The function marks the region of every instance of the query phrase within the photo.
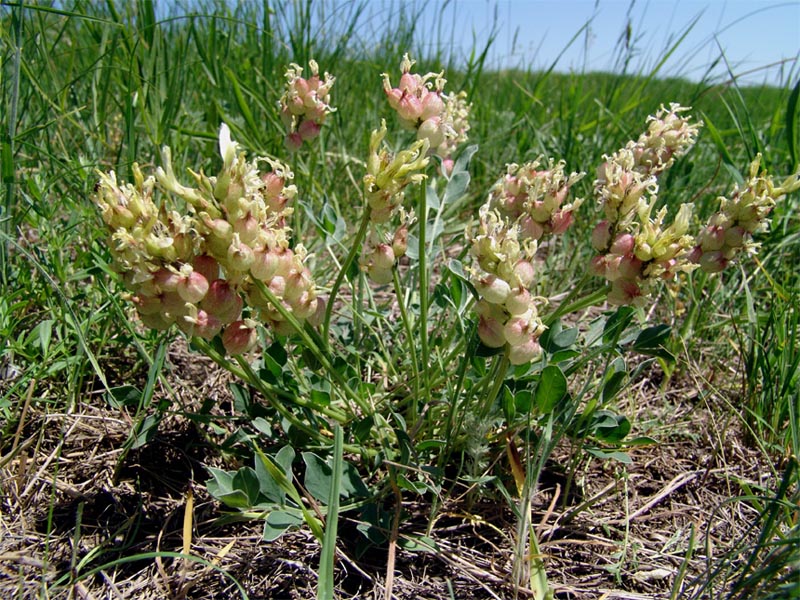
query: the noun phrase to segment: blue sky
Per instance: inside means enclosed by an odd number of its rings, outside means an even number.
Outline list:
[[[447,3],[442,0],[429,0],[424,5],[414,2],[372,2],[368,11],[379,11],[387,6],[421,10],[421,30],[432,32],[431,39],[445,39],[457,55],[466,56],[475,41],[479,45],[486,40],[494,27],[498,34],[488,59],[492,67],[547,68],[563,53],[557,64],[558,71],[614,70],[618,45],[629,21],[633,54],[629,71],[650,70],[696,18],[696,24],[661,70],[662,74],[683,76],[695,80],[700,80],[723,53],[733,73],[750,83],[779,83],[796,79],[800,71],[800,2],[783,2],[771,0],[663,0],[659,1],[599,0],[457,0]],[[720,61],[710,72],[714,80],[719,81],[729,78],[725,61]],[[438,17],[445,28],[440,32],[432,28]],[[588,26],[567,49],[570,40],[588,22]]]

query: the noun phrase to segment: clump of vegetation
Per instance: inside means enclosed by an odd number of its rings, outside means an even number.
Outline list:
[[[14,36],[5,38],[15,71],[5,94],[13,107],[3,166],[5,177],[3,280],[13,292],[2,299],[4,454],[8,509],[21,516],[37,506],[44,533],[57,531],[57,494],[34,496],[29,459],[44,473],[72,441],[89,393],[103,421],[126,419],[128,435],[109,448],[110,484],[117,487],[127,465],[178,423],[190,423],[206,451],[206,476],[194,471],[196,493],[214,498],[213,515],[260,528],[263,543],[278,544],[308,531],[319,553],[308,588],[326,599],[345,589],[335,556],[386,550],[382,593],[392,598],[398,552],[425,552],[447,562],[447,533],[437,525],[457,512],[475,526],[482,503],[507,511],[505,522],[491,527],[509,562],[501,577],[485,572],[484,586],[542,599],[572,588],[551,575],[561,567],[546,547],[566,524],[598,509],[611,491],[624,498],[625,514],[603,525],[619,551],[604,569],[617,586],[665,580],[673,595],[783,593],[795,575],[798,351],[791,302],[799,281],[786,262],[797,253],[797,90],[725,90],[633,76],[483,73],[484,51],[462,69],[444,68],[445,56],[425,56],[420,71],[397,39],[384,54],[353,56],[346,45],[360,14],[357,5],[345,29],[313,38],[311,5],[296,6],[291,21],[248,7],[157,22],[152,5],[143,3],[124,16],[112,4],[94,14],[14,7],[7,16]],[[666,397],[689,380],[706,402],[729,488],[740,490],[712,508],[727,517],[749,510],[742,540],[718,556],[700,550],[698,529],[663,545],[657,568],[640,569],[631,527],[634,519],[697,478],[700,471],[679,474],[640,509],[628,508],[629,468],[667,444],[656,432],[675,425],[662,405],[638,406],[645,388]],[[179,552],[121,544],[109,529],[92,545],[81,537],[81,520],[95,493],[68,488],[78,503],[69,535],[76,541],[68,558],[43,556],[37,589],[69,593],[130,562],[176,559],[170,593],[190,596],[201,565],[226,577],[244,598],[249,586],[224,565],[234,543],[209,554],[193,547],[194,495],[179,493],[185,515]],[[166,355],[178,344],[182,332],[187,364],[208,359],[229,379],[201,400],[187,401]],[[736,479],[727,430],[768,460],[783,452],[784,460],[767,480]],[[606,490],[576,501],[594,471],[614,474]],[[47,412],[63,413],[61,434],[29,433]],[[740,386],[714,379],[714,372],[742,356]],[[768,127],[760,128],[750,106],[768,95]],[[68,73],[48,49],[63,48],[70,39]],[[551,105],[534,102],[545,83],[558,90]],[[90,107],[73,105],[75,86],[84,86]],[[642,410],[654,412],[655,425],[632,423]],[[726,115],[710,93],[736,105]],[[60,120],[36,126],[55,107]],[[560,513],[548,533],[543,527],[558,505]],[[582,110],[605,97],[600,113]],[[511,89],[508,107],[493,101]],[[565,479],[554,487],[545,482],[555,473]],[[36,50],[23,63],[23,43]],[[234,22],[261,23],[236,31]],[[719,127],[733,117],[738,130]],[[51,489],[65,490],[56,473]],[[363,96],[369,80],[377,93]]]

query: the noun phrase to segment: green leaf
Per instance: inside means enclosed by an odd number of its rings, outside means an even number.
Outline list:
[[[232,482],[232,486],[234,490],[241,490],[245,495],[252,506],[258,503],[259,498],[260,485],[259,478],[253,468],[246,466],[239,469],[234,476]]]
[[[546,414],[552,411],[555,406],[565,395],[567,391],[567,381],[565,375],[557,365],[549,365],[541,371],[539,382],[536,387],[534,397],[537,408],[542,414]]]
[[[618,371],[611,374],[611,375],[603,386],[601,397],[603,404],[610,402],[617,394],[623,386],[627,376],[626,371]]]
[[[640,332],[636,338],[632,346],[633,350],[646,354],[647,351],[660,350],[664,350],[664,344],[669,339],[671,332],[671,326],[664,324],[649,327]]]
[[[443,199],[445,204],[448,204],[458,200],[465,194],[470,182],[470,175],[465,170],[457,173],[453,173],[446,186]]]
[[[285,493],[265,467],[262,461],[256,459],[254,462],[254,471],[258,480],[259,492],[266,499],[279,505],[285,504]]]
[[[646,436],[640,436],[629,440],[624,443],[625,447],[643,446],[652,445],[657,445],[658,441],[653,438]]]
[[[605,324],[603,331],[603,342],[608,344],[616,342],[632,320],[634,313],[634,308],[627,306],[620,306],[608,319]]]
[[[478,150],[478,145],[475,144],[468,146],[461,152],[456,160],[455,160],[452,172],[453,176],[468,169],[469,163],[471,159]]]
[[[612,459],[624,464],[631,464],[632,460],[627,453],[620,451],[613,451],[596,448],[585,448],[586,452],[598,458],[605,460]]]
[[[118,408],[122,406],[127,407],[137,406],[141,400],[142,392],[136,387],[132,385],[122,385],[124,386],[113,387],[106,395],[106,399],[109,404]]]
[[[332,469],[324,460],[317,455],[311,452],[303,452],[301,455],[306,467],[304,482],[304,486],[308,492],[321,502],[326,502],[329,494],[332,480]]]
[[[514,396],[514,401],[517,412],[527,414],[532,410],[533,404],[533,394],[528,390],[520,390]]]
[[[265,523],[262,539],[268,543],[277,539],[289,529],[302,524],[304,520],[302,516],[294,513],[279,510],[268,513]]]
[[[153,414],[147,416],[141,423],[141,425],[137,428],[135,438],[130,448],[134,449],[141,447],[153,439],[157,432],[162,416],[161,414]]]
[[[406,536],[404,535],[399,538],[397,542],[399,547],[405,550],[413,552],[423,552],[436,553],[439,551],[439,547],[435,540],[427,536]]]
[[[619,415],[607,410],[599,410],[593,416],[593,421],[590,429],[594,437],[606,443],[615,444],[619,442],[627,436],[631,429],[631,422],[623,415]]]
[[[207,489],[212,496],[229,507],[236,509],[245,509],[250,508],[252,504],[246,492],[238,488],[234,482],[237,473],[223,471],[223,470],[207,467],[213,478],[206,482]]]
[[[506,422],[512,423],[516,414],[516,407],[514,395],[507,386],[503,386],[501,401]]]
[[[317,597],[320,600],[334,600],[334,568],[339,512],[339,491],[341,487],[343,466],[343,434],[341,426],[337,424],[334,431],[334,441],[332,475],[332,479],[329,491],[328,504],[328,511],[319,565],[319,577]]]

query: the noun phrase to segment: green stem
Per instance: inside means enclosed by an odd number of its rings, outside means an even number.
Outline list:
[[[482,408],[479,415],[481,419],[485,419],[489,414],[491,407],[498,395],[500,390],[504,384],[505,376],[510,365],[509,354],[508,348],[506,347],[499,362],[496,363],[496,368],[492,370],[491,374],[488,376],[492,378],[493,383]]]
[[[430,365],[430,353],[428,345],[428,273],[426,240],[427,208],[427,189],[420,185],[419,214],[418,268],[419,276],[419,294],[420,298],[419,329],[422,363],[424,370],[422,376],[426,403],[430,404],[431,400],[430,383],[427,379]]]
[[[327,355],[317,344],[310,333],[300,324],[291,312],[283,303],[263,282],[256,280],[256,285],[260,291],[281,315],[292,327],[301,340],[305,348],[309,350],[340,387],[343,395],[351,400],[366,414],[372,414],[370,406],[356,393],[350,387],[342,375],[334,368]]]
[[[334,407],[317,405],[291,394],[280,388],[273,386],[262,379],[253,371],[249,364],[242,364],[241,357],[237,356],[235,361],[240,365],[239,367],[225,356],[219,353],[205,340],[201,338],[194,338],[192,343],[217,364],[237,377],[253,386],[274,403],[279,403],[278,398],[283,398],[302,408],[307,408],[320,413],[344,425],[348,420],[346,414]]]
[[[351,248],[344,261],[331,288],[325,312],[322,332],[322,337],[327,347],[328,341],[331,317],[336,298],[344,278],[360,249],[361,244],[365,237],[370,222],[371,212],[371,208],[367,206],[355,237],[351,242]]]
[[[573,300],[580,290],[584,287],[590,276],[587,274],[584,278],[580,280],[573,289],[554,311],[543,319],[543,323],[547,326],[549,326],[562,316],[597,304],[605,298],[608,293],[608,289],[604,287],[589,294],[577,300]]]
[[[409,429],[413,429],[418,417],[417,399],[419,396],[420,387],[419,367],[416,353],[413,341],[413,327],[406,309],[399,278],[398,270],[394,267],[393,272],[393,282],[400,312],[407,339],[408,351],[411,364],[414,383],[414,393],[411,404],[409,419]]]

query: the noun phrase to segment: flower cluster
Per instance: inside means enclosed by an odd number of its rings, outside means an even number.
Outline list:
[[[327,116],[336,110],[330,103],[330,91],[336,79],[326,72],[321,80],[319,73],[319,68],[315,60],[309,60],[309,66],[312,76],[307,79],[302,77],[303,69],[299,65],[292,63],[286,73],[287,82],[285,91],[280,100],[280,115],[284,125],[288,131],[285,142],[288,149],[294,151],[300,148],[303,142],[315,139],[319,134],[321,127]]]
[[[649,118],[648,131],[606,159],[599,169],[594,183],[595,193],[605,217],[595,228],[592,234],[592,246],[599,253],[592,261],[592,269],[595,274],[605,277],[612,284],[608,299],[611,304],[644,305],[652,284],[663,279],[671,279],[678,272],[694,269],[688,255],[695,242],[687,233],[693,206],[687,203],[681,206],[673,222],[665,227],[666,209],[662,208],[652,217],[657,199],[659,176],[694,145],[700,123],[691,124],[689,118],[680,115],[688,109],[672,103],[668,110],[662,106],[655,116]]]
[[[530,362],[542,353],[538,339],[545,329],[539,317],[534,296],[529,292],[534,280],[533,258],[538,247],[533,239],[521,239],[519,225],[511,223],[487,203],[481,208],[478,233],[474,236],[469,235],[470,254],[477,265],[469,268],[471,279],[481,297],[475,308],[479,316],[478,334],[481,340],[488,347],[499,348],[508,344],[508,353],[511,363],[516,365]]]
[[[389,74],[383,74],[384,88],[390,107],[396,111],[402,125],[407,129],[416,131],[418,141],[424,139],[428,141],[430,152],[438,155],[444,160],[446,169],[452,168],[452,155],[458,145],[466,141],[469,128],[469,116],[470,106],[466,101],[466,93],[444,94],[445,80],[442,73],[428,73],[424,76],[410,72],[415,63],[406,53],[401,63],[402,74],[397,87],[392,87]]]
[[[697,244],[690,253],[689,259],[700,266],[703,271],[710,273],[722,271],[740,251],[753,252],[758,246],[752,242],[752,234],[767,230],[769,223],[768,216],[776,204],[787,194],[800,188],[800,171],[786,179],[780,186],[776,186],[770,176],[760,169],[761,156],[760,154],[750,163],[749,176],[743,187],[735,186],[730,198],[719,197],[720,210],[711,216],[706,225],[697,237]]]
[[[310,272],[304,265],[305,251],[301,245],[290,249],[286,218],[292,211],[286,204],[297,192],[289,183],[292,173],[277,162],[260,157],[249,163],[231,140],[229,128],[223,124],[218,138],[224,166],[215,178],[192,172],[196,187],[180,185],[173,171],[169,147],[163,150],[163,168],[145,179],[138,166],[133,165],[134,183],[118,183],[114,173],[102,173],[93,198],[111,232],[111,249],[115,267],[132,293],[132,300],[143,323],[150,328],[166,329],[175,323],[185,334],[210,339],[221,333],[225,348],[232,354],[248,351],[256,341],[256,318],[271,325],[282,334],[289,331],[289,325],[261,290],[268,288],[299,321],[315,317],[322,308]],[[188,209],[188,215],[174,210],[174,197],[182,198]],[[166,196],[159,209],[152,199],[157,189]],[[267,162],[272,169],[264,174],[259,171],[260,162]],[[242,318],[245,301],[249,307],[249,318]]]
[[[413,214],[407,214],[401,208],[398,212],[400,213],[400,226],[390,235],[382,235],[375,224],[368,234],[362,254],[359,260],[362,269],[372,281],[378,284],[386,284],[392,281],[394,267],[398,259],[405,255],[408,247],[408,228],[413,219]]]
[[[392,270],[397,260],[405,254],[408,244],[408,227],[413,219],[413,214],[407,214],[402,207],[406,186],[423,182],[427,177],[423,172],[430,162],[427,156],[428,140],[417,140],[409,148],[393,154],[382,144],[387,132],[385,121],[382,121],[381,128],[372,132],[366,173],[363,178],[364,192],[367,203],[370,209],[370,223],[371,229],[360,260],[361,267],[375,283],[386,284],[392,279]],[[380,227],[388,222],[399,212],[400,224],[391,236],[380,233]]]
[[[496,210],[509,221],[518,223],[522,236],[538,241],[546,234],[561,234],[573,223],[573,213],[584,201],[580,198],[567,203],[571,186],[583,177],[583,173],[573,173],[566,175],[564,171],[565,163],[561,161],[557,163],[550,159],[545,169],[541,169],[541,159],[522,165],[508,164],[506,175],[491,187],[489,198],[489,208]]]

